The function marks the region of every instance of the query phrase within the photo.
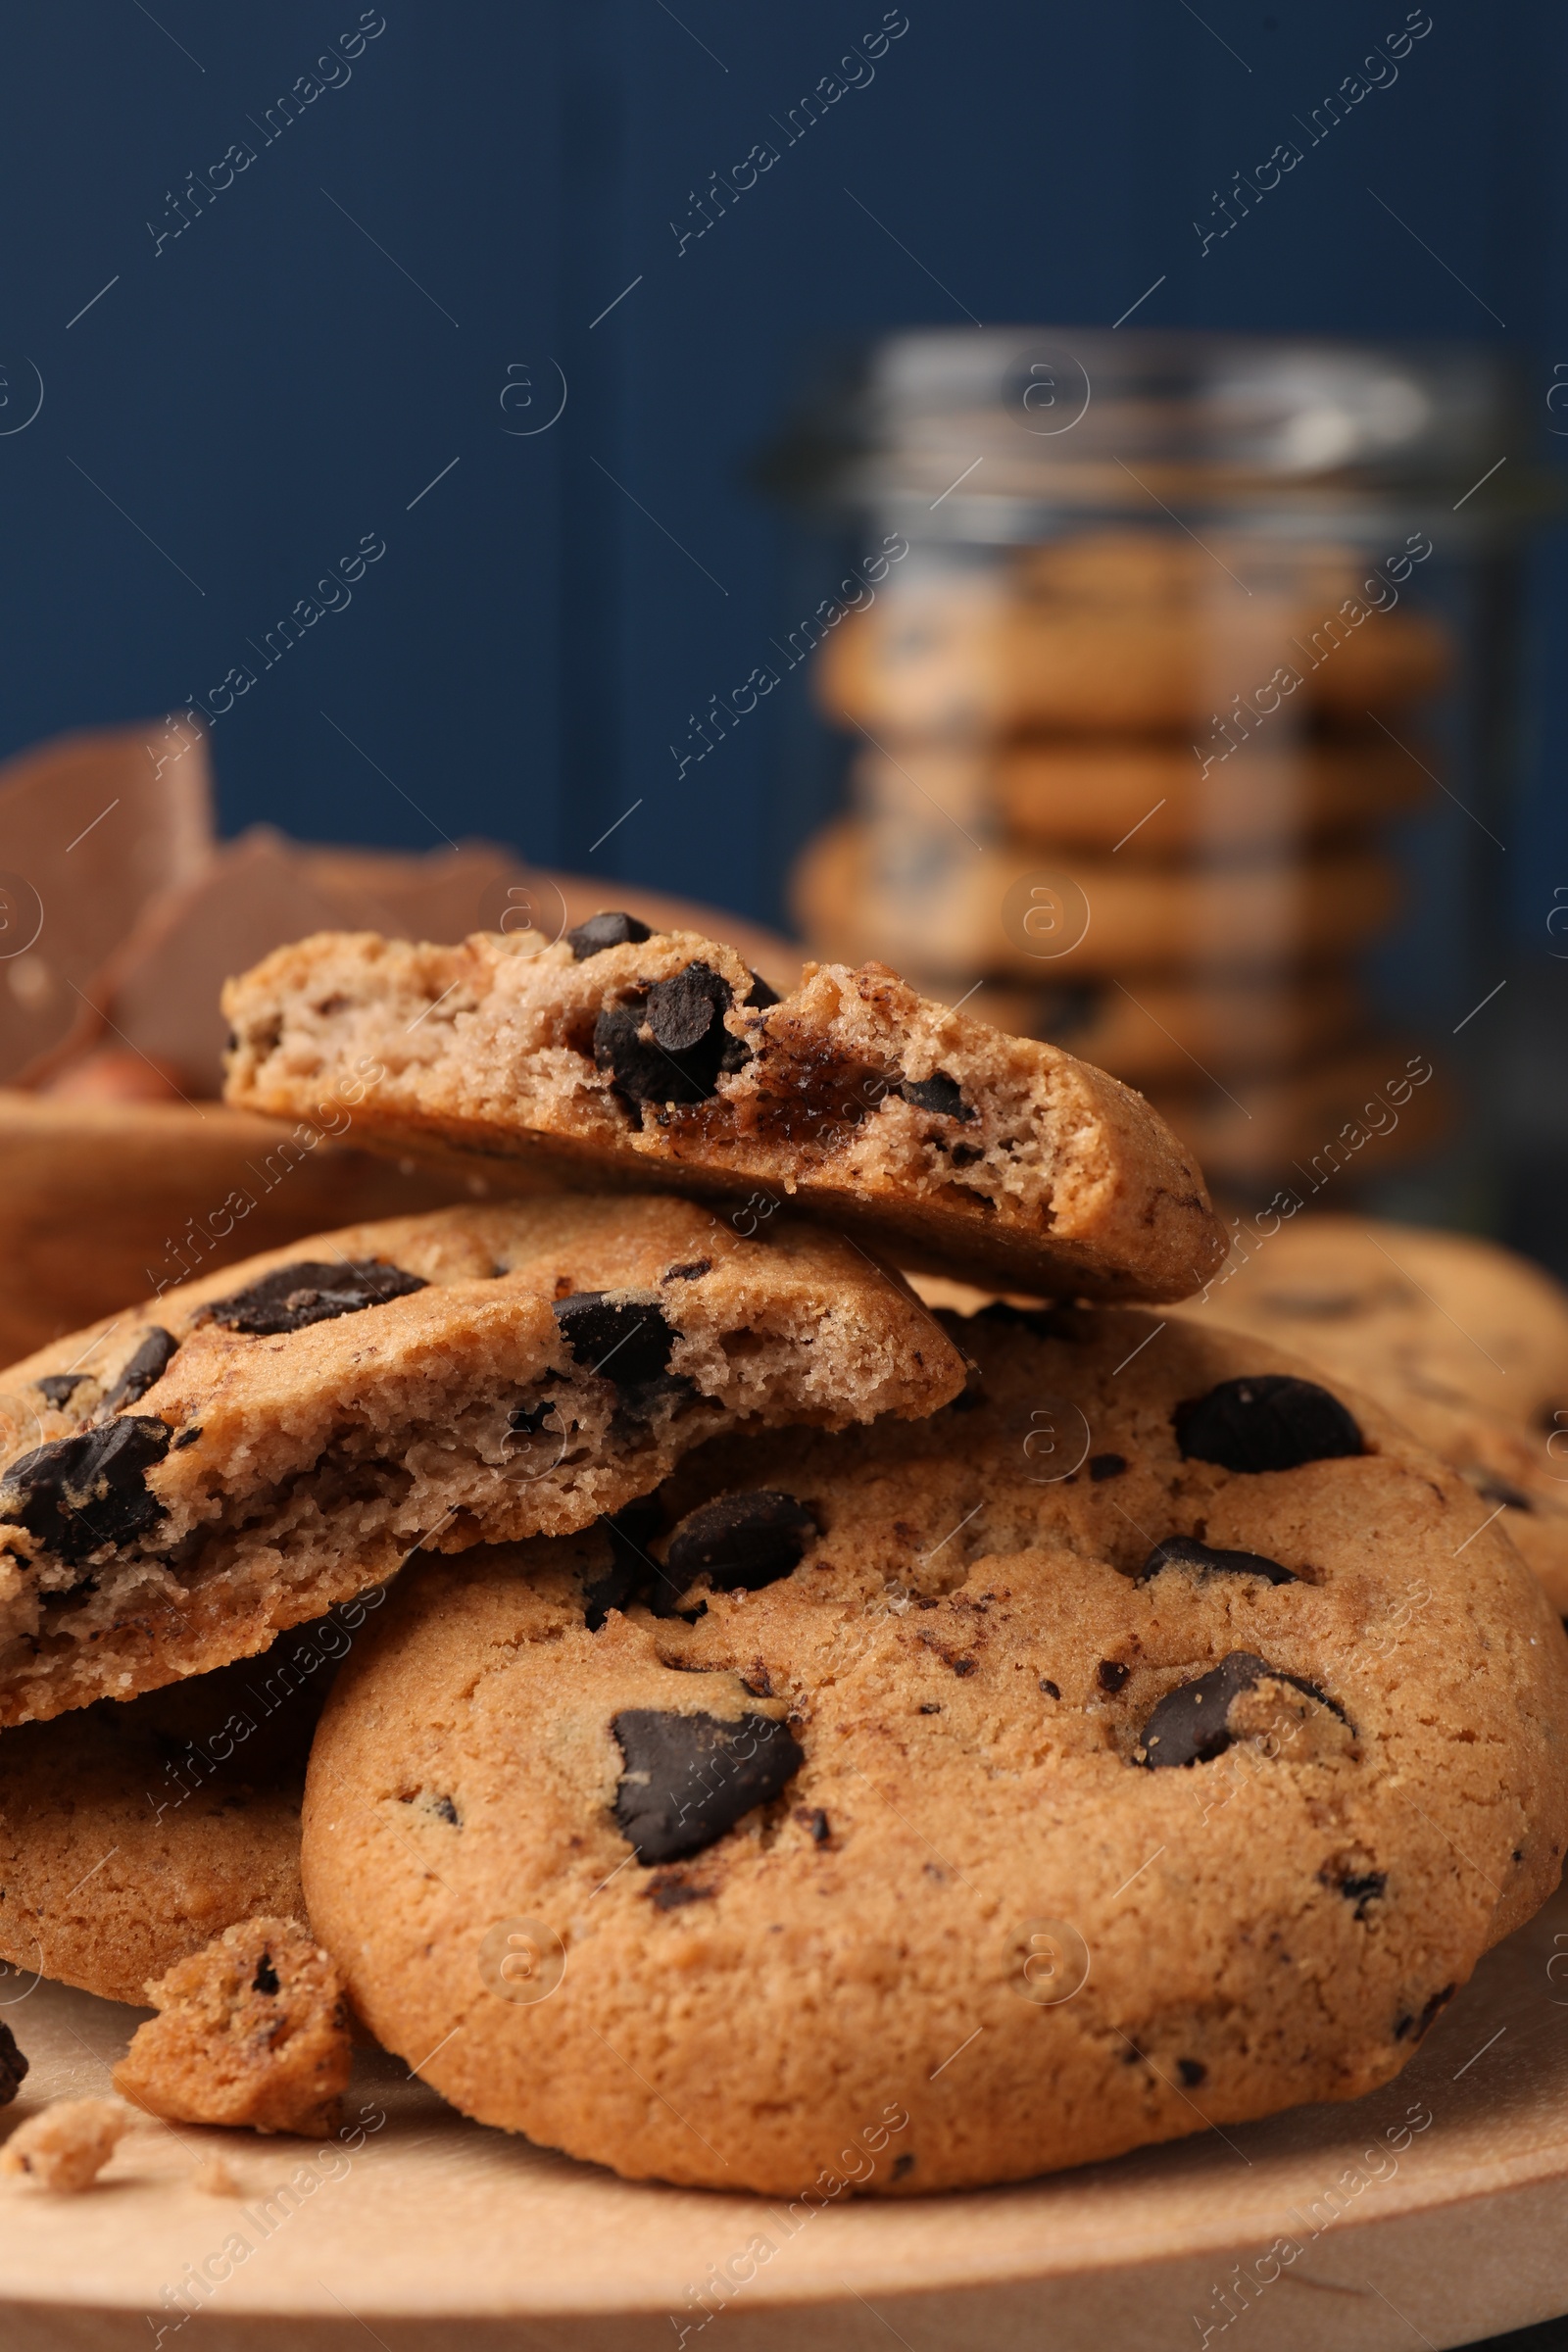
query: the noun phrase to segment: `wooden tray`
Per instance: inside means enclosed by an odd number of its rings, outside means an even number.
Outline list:
[[[790,2220],[779,2202],[630,2184],[463,2120],[380,2052],[364,2057],[348,2106],[369,2128],[354,2149],[145,2123],[123,2142],[99,2188],[75,2199],[0,2185],[0,2343],[17,2352],[1150,2352],[1240,2342],[1247,2352],[1392,2352],[1460,2344],[1568,2307],[1568,1899],[1562,1896],[1488,1960],[1398,2081],[1354,2105],[1308,2108],[1012,2189],[899,2202],[857,2201]],[[101,2092],[136,2013],[11,1974],[0,1976],[0,2005],[34,2068],[2,2129],[51,2095]],[[198,2164],[220,2148],[239,2182],[238,2197],[207,2195],[193,2185]],[[744,2275],[726,2295],[698,2300],[714,2265]],[[221,2276],[207,2293],[172,2294],[205,2266]]]

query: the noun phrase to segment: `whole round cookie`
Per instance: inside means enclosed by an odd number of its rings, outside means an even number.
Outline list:
[[[338,1680],[312,1751],[303,1870],[312,1919],[375,2034],[466,2113],[632,2176],[794,2196],[848,2163],[862,2190],[913,2192],[1013,2180],[1309,2100],[1352,2097],[1395,2075],[1490,1943],[1534,1911],[1557,1881],[1568,1825],[1568,1643],[1533,1582],[1468,1489],[1373,1406],[1330,1393],[1260,1343],[1129,1312],[995,1310],[962,1327],[976,1385],[923,1428],[722,1441],[690,1457],[653,1504],[593,1535],[416,1567]]]
[[[148,1983],[235,1923],[259,1912],[304,1915],[299,1868],[300,1813],[310,1742],[333,1673],[380,1593],[373,1593],[312,1625],[295,1628],[263,1655],[123,1701],[102,1700],[56,1722],[24,1724],[0,1734],[0,1954],[24,1988],[36,1976],[62,1981],[108,1999],[142,2004]]]
[[[1181,1311],[1198,1321],[1250,1332],[1313,1360],[1334,1376],[1353,1379],[1464,1476],[1503,1514],[1502,1524],[1563,1613],[1568,1613],[1568,1296],[1544,1269],[1484,1238],[1354,1217],[1306,1214],[1233,1250],[1218,1278]]]
[[[578,1528],[656,1485],[683,1450],[728,1425],[798,1420],[835,1424],[887,1411],[926,1414],[962,1385],[961,1358],[905,1283],[844,1238],[765,1213],[720,1220],[688,1200],[560,1197],[450,1209],[348,1229],[227,1267],[42,1350],[0,1376],[0,1725],[36,1719],[227,1664],[391,1574],[409,1551]]]

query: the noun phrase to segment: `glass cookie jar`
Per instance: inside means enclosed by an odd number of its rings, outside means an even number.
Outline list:
[[[766,484],[835,535],[849,560],[843,590],[817,606],[812,680],[816,709],[849,750],[841,810],[800,852],[791,880],[795,921],[817,956],[891,963],[935,997],[1068,1048],[1140,1088],[1196,1148],[1217,1190],[1240,1208],[1277,1198],[1485,1223],[1496,1182],[1500,1011],[1482,1003],[1506,967],[1503,835],[1514,779],[1518,562],[1528,526],[1548,503],[1514,365],[1490,351],[1113,331],[983,329],[900,333],[849,357],[800,410],[762,467]]]

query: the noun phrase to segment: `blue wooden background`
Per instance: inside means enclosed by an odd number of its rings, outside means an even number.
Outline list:
[[[669,749],[710,694],[739,682],[800,614],[786,531],[742,480],[816,335],[912,321],[1112,321],[1158,276],[1139,323],[1507,337],[1529,352],[1544,397],[1567,347],[1568,175],[1560,168],[1565,24],[1560,8],[1432,1],[1431,31],[1236,234],[1202,254],[1192,222],[1407,19],[1402,0],[1323,0],[1312,8],[1188,0],[909,0],[902,30],[806,136],[782,143],[790,108],[885,24],[881,0],[800,0],[788,11],[699,0],[473,0],[458,7],[187,0],[88,0],[84,7],[13,12],[0,39],[7,265],[1,320],[2,751],[69,726],[212,701],[232,669],[257,675],[213,732],[226,828],[266,816],[304,835],[418,846],[484,833],[531,855],[776,914],[782,859],[813,813],[795,754],[802,719],[781,692],[680,781]],[[1560,559],[1543,555],[1532,609],[1537,732],[1533,794],[1512,865],[1521,927],[1543,946],[1552,882],[1568,878],[1568,819],[1554,785],[1568,715],[1552,654],[1568,606]],[[387,551],[289,650],[265,666],[269,631],[368,533]],[[781,159],[706,235],[679,243],[708,180],[770,139]]]

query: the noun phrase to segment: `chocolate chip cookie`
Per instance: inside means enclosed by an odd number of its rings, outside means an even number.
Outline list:
[[[0,1724],[17,1724],[211,1669],[265,1648],[277,1633],[383,1581],[410,1551],[580,1527],[655,1486],[684,1449],[727,1425],[800,1419],[833,1426],[886,1412],[926,1414],[955,1394],[965,1376],[956,1348],[905,1285],[846,1239],[777,1217],[749,1239],[689,1200],[555,1197],[522,1203],[456,1208],[341,1231],[224,1269],[42,1350],[0,1377]]]
[[[1305,1214],[1236,1247],[1221,1273],[1183,1315],[1257,1334],[1360,1386],[1466,1478],[1491,1506],[1562,1613],[1568,1613],[1568,1297],[1544,1269],[1480,1237],[1349,1217]]]
[[[313,1922],[376,2034],[466,2113],[632,2176],[795,2196],[873,2125],[883,2133],[862,2189],[909,2193],[1018,2179],[1308,2100],[1352,2098],[1396,2074],[1490,1943],[1536,1909],[1557,1880],[1568,1825],[1568,1643],[1532,1582],[1462,1482],[1370,1404],[1251,1340],[1117,1311],[997,1309],[963,1327],[975,1381],[927,1425],[721,1440],[689,1456],[653,1500],[607,1529],[414,1569],[334,1686],[311,1758],[303,1868]]]
[[[297,1117],[330,1094],[354,1105],[356,1141],[403,1152],[483,1153],[493,1181],[563,1180],[670,1188],[723,1199],[744,1232],[784,1202],[850,1231],[893,1260],[994,1284],[1101,1297],[1174,1298],[1200,1286],[1224,1247],[1196,1163],[1137,1094],[1053,1046],[1008,1036],[918,996],[883,965],[808,967],[798,991],[778,1002],[729,948],[684,933],[652,934],[626,914],[602,913],[549,946],[536,934],[476,934],[459,948],[412,947],[368,934],[323,934],[272,955],[224,993],[234,1036],[226,1086],[230,1102]]]

